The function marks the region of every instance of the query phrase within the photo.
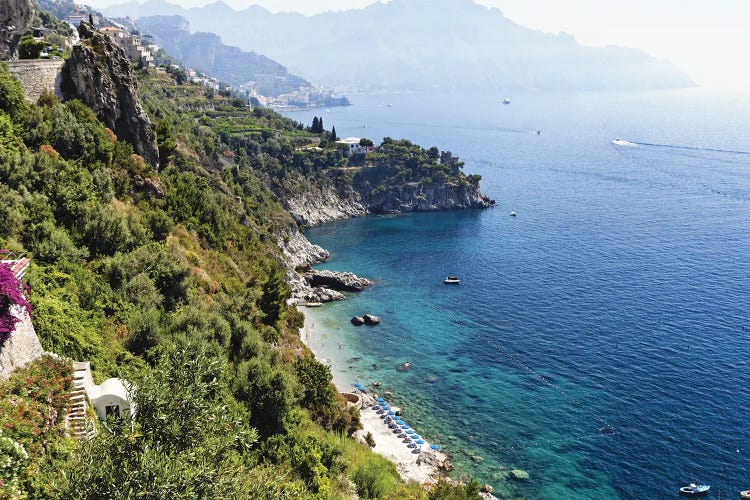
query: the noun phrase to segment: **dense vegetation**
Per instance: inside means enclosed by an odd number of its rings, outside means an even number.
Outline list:
[[[460,498],[475,494],[475,485],[464,488],[441,483],[429,493],[414,485],[403,485],[393,465],[347,437],[358,427],[358,413],[348,408],[332,386],[330,370],[316,361],[297,339],[302,315],[286,303],[289,294],[277,244],[293,223],[268,185],[311,175],[346,161],[334,146],[309,154],[297,149],[311,140],[308,129],[267,110],[246,108],[227,95],[209,95],[205,87],[177,85],[171,74],[143,75],[145,104],[155,121],[159,139],[160,171],[151,168],[79,101],[60,102],[46,93],[34,106],[25,102],[19,85],[0,64],[0,221],[0,247],[26,252],[34,259],[28,278],[35,327],[45,349],[68,358],[90,361],[96,379],[120,375],[133,383],[134,421],[107,421],[94,440],[82,444],[64,437],[61,419],[70,375],[67,363],[45,357],[0,386],[0,464],[12,464],[0,468],[0,498],[24,495],[33,498],[349,498]]]

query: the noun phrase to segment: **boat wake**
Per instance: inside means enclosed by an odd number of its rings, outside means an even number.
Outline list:
[[[614,145],[636,147],[641,146],[645,146],[659,148],[665,148],[681,150],[700,151],[735,154],[750,155],[750,151],[701,147],[697,146],[691,146],[668,144],[664,144],[641,142],[633,142],[627,141],[617,138],[612,141]]]

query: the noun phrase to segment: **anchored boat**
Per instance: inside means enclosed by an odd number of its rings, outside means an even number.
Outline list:
[[[679,490],[680,495],[687,496],[703,496],[707,494],[710,488],[710,485],[698,485],[694,483],[689,484],[691,485],[681,487]]]
[[[458,277],[454,276],[449,276],[445,278],[444,283],[445,284],[460,284],[460,280]]]

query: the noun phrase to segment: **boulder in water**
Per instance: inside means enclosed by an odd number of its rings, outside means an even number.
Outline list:
[[[405,372],[408,371],[411,367],[412,366],[411,363],[407,361],[408,362],[401,363],[397,368],[397,370],[401,372]]]
[[[351,323],[356,326],[360,326],[364,324],[365,323],[365,319],[364,318],[359,316],[356,316],[351,318]]]
[[[530,477],[529,473],[523,470],[519,469],[514,469],[509,472],[509,478],[518,481],[527,481],[531,478]]]
[[[374,326],[380,324],[381,320],[379,316],[377,316],[369,314],[365,314],[363,317],[365,324],[372,326]]]

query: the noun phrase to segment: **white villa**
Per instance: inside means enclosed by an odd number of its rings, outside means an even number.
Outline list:
[[[344,144],[348,146],[348,149],[345,156],[350,156],[360,154],[365,154],[367,151],[367,147],[360,145],[360,138],[352,137],[336,141],[337,144]]]

